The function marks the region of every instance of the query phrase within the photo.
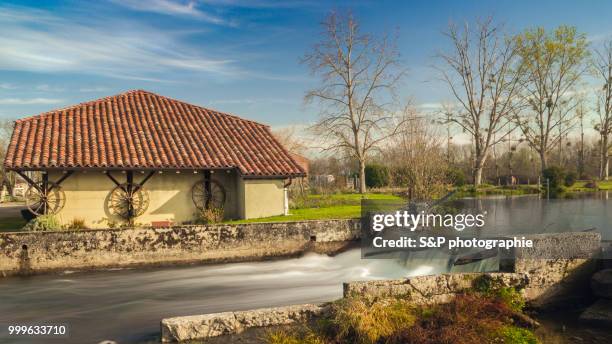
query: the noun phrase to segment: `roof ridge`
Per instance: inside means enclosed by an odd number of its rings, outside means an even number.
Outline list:
[[[231,117],[235,119],[251,123],[268,128],[270,126],[253,120],[243,118],[237,115],[202,106],[194,104],[181,100],[162,95],[143,89],[132,89],[118,94],[103,97],[93,100],[82,102],[61,108],[51,110],[21,118],[16,120],[16,122],[22,122],[31,120],[46,115],[65,111],[80,107],[103,102],[113,99],[126,96],[132,94],[146,94],[160,98],[166,99],[166,100],[205,110],[207,112],[211,112],[215,114]]]

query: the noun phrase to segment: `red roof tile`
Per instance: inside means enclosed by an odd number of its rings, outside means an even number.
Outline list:
[[[237,168],[244,176],[294,176],[303,175],[304,171],[273,136],[268,126],[145,91],[136,90],[21,119],[16,121],[12,137],[5,157],[4,166],[10,170],[69,169],[73,168],[124,169],[194,169]]]

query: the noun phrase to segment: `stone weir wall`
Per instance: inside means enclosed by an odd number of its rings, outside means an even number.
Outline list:
[[[369,298],[402,297],[416,304],[433,304],[447,302],[458,294],[468,290],[485,286],[514,287],[522,291],[523,295],[532,308],[562,308],[573,305],[580,299],[588,298],[590,293],[590,277],[599,268],[597,259],[601,251],[601,237],[599,233],[555,233],[529,236],[534,240],[534,249],[515,249],[515,258],[503,264],[501,272],[485,273],[465,273],[419,276],[402,279],[346,282],[343,286],[344,297],[357,296]],[[317,317],[326,312],[326,304],[316,305],[306,304],[246,311],[209,314],[170,318],[161,320],[161,333],[163,342],[176,342],[209,339],[219,336],[236,335],[248,330],[299,323]]]
[[[230,225],[184,226],[169,228],[149,228],[32,232],[0,233],[0,275],[4,276],[67,269],[77,270],[140,265],[161,265],[183,263],[243,261],[295,255],[318,246],[332,246],[359,239],[359,220],[327,220],[277,223],[261,223]]]

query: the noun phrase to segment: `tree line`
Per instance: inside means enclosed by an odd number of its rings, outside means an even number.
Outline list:
[[[551,30],[540,27],[530,28],[512,34],[491,18],[458,24],[451,23],[443,34],[449,45],[448,49],[437,52],[434,67],[438,79],[450,95],[434,115],[421,114],[398,96],[398,87],[408,76],[397,49],[397,34],[379,37],[363,32],[354,16],[331,13],[324,22],[321,39],[303,59],[320,82],[319,87],[308,92],[306,100],[317,104],[321,115],[311,129],[319,139],[317,143],[322,150],[333,152],[333,159],[341,157],[360,179],[359,192],[366,192],[366,165],[379,162],[397,171],[403,170],[413,188],[429,187],[453,174],[452,169],[467,171],[474,186],[503,177],[516,179],[514,174],[533,181],[551,165],[572,166],[580,177],[589,177],[591,172],[604,181],[608,178],[610,141],[612,129],[612,39],[599,44],[589,43],[585,35],[572,26],[563,25]],[[455,144],[453,138],[459,135],[469,138],[469,144]],[[599,135],[595,142],[584,134],[587,129],[592,129]]]

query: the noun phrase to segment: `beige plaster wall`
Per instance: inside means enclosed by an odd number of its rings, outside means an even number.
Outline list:
[[[243,201],[239,206],[241,217],[246,219],[282,215],[284,212],[284,180],[280,179],[240,179],[238,189],[238,194]]]
[[[107,203],[110,192],[116,185],[102,172],[91,172],[76,172],[61,184],[66,197],[65,207],[57,214],[60,221],[65,224],[76,218],[85,219],[87,227],[96,228],[109,227],[109,222],[122,223],[121,219],[116,217],[110,213]],[[196,209],[192,201],[191,188],[195,183],[203,178],[203,174],[197,174],[186,172],[177,173],[173,172],[165,172],[161,174],[156,173],[145,183],[145,188],[149,195],[150,202],[146,212],[135,220],[137,224],[149,225],[154,221],[171,221],[176,224],[194,220],[196,216]],[[220,182],[226,190],[225,217],[229,219],[236,218],[240,216],[236,191],[238,178],[236,171],[217,171],[212,174],[212,178]],[[113,176],[120,182],[125,182],[127,176],[119,172],[113,172]],[[135,172],[134,181],[139,182],[147,175]],[[50,173],[50,180],[55,181],[61,177],[61,173]]]

